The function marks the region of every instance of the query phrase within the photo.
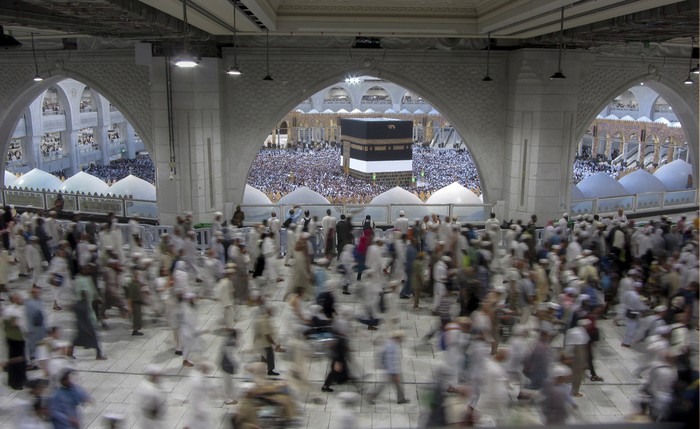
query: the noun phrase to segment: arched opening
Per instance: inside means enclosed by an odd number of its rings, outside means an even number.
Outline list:
[[[362,96],[361,101],[362,104],[391,104],[391,96],[387,90],[379,86],[373,86],[368,88]]]
[[[434,107],[413,92],[404,90],[397,92],[410,95],[403,100],[421,101],[421,106],[416,106],[413,112],[407,110],[398,112],[391,108],[389,92],[398,93],[389,85],[399,86],[383,79],[381,86],[372,84],[380,79],[364,76],[358,80],[368,79],[371,85],[364,93],[362,101],[387,102],[383,109],[373,103],[372,112],[359,110],[349,112],[331,100],[345,100],[351,92],[334,83],[316,93],[324,95],[323,111],[305,109],[303,102],[292,108],[277,124],[275,130],[280,133],[287,125],[288,147],[269,145],[270,141],[261,142],[262,149],[258,152],[247,175],[247,184],[262,191],[273,203],[302,185],[322,195],[331,203],[367,203],[375,196],[397,185],[406,189],[425,200],[435,191],[454,182],[458,182],[478,195],[482,194],[482,185],[476,165],[462,138],[447,119],[443,117]],[[380,183],[377,179],[361,180],[350,175],[342,158],[344,148],[341,120],[347,118],[386,118],[406,121],[411,131],[407,146],[412,154],[412,166],[407,182]],[[440,130],[447,127],[454,130],[453,142],[430,148],[430,139]],[[279,172],[273,175],[271,171]]]
[[[606,104],[594,119],[589,123],[580,140],[573,165],[571,183],[575,185],[595,173],[604,172],[614,178],[618,179],[639,169],[644,169],[652,173],[659,167],[675,159],[680,154],[690,161],[686,131],[676,117],[676,111],[666,99],[674,93],[667,87],[657,82],[651,82],[644,85],[635,85],[623,91]],[[658,91],[664,91],[665,98]],[[644,115],[650,112],[651,118]],[[674,99],[680,101],[680,96]]]
[[[81,171],[91,174],[110,184],[122,179],[131,174],[155,185],[155,167],[143,142],[125,114],[96,90],[78,81],[67,78],[55,78],[46,88],[33,99],[29,98],[26,105],[22,108],[25,112],[13,121],[15,125],[7,144],[6,169],[11,172],[21,174],[36,168],[66,179]],[[6,124],[12,120],[7,119]]]
[[[329,89],[325,95],[324,99],[324,103],[333,104],[351,104],[352,102],[351,95],[344,87],[336,86]]]

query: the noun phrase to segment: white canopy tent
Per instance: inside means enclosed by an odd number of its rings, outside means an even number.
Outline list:
[[[306,187],[299,187],[280,199],[279,203],[285,205],[302,204],[321,205],[330,203],[327,199],[320,194]]]
[[[627,190],[628,194],[639,194],[651,192],[666,192],[666,186],[655,176],[643,169],[639,169],[626,175],[619,180],[619,183]]]
[[[71,177],[63,182],[60,188],[61,191],[71,193],[76,193],[107,194],[110,188],[108,184],[96,177],[87,173],[81,171]]]
[[[246,184],[243,197],[242,204],[245,205],[268,205],[272,204],[271,200],[261,191],[247,184]]]
[[[35,168],[23,175],[14,182],[13,187],[20,188],[26,188],[38,190],[42,189],[55,191],[60,189],[62,183],[60,179],[44,171]]]
[[[470,190],[456,182],[455,182],[438,190],[427,200],[426,204],[474,204],[478,205],[483,203],[476,194]]]
[[[602,172],[598,172],[590,176],[578,183],[578,187],[583,194],[585,198],[601,198],[619,196],[623,196],[628,194],[627,190],[618,182],[608,175]]]
[[[677,159],[659,168],[653,175],[661,181],[668,191],[683,190],[687,188],[688,182],[688,176],[692,174],[692,165],[682,159]]]
[[[156,201],[156,188],[152,185],[144,180],[132,175],[130,175],[114,183],[109,189],[109,193],[114,195],[123,197],[130,196],[134,199]]]
[[[420,198],[408,191],[402,188],[397,186],[386,191],[378,195],[371,200],[370,204],[375,205],[387,205],[394,204],[409,205],[418,204],[422,205],[423,203]]]

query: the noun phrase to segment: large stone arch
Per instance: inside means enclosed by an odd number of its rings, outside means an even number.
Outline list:
[[[271,65],[274,83],[260,81],[259,77],[264,75],[265,65],[255,53],[260,50],[250,50],[238,56],[242,64],[246,58],[247,77],[226,81],[226,100],[225,113],[228,138],[224,147],[222,156],[232,168],[227,169],[228,178],[224,179],[224,201],[236,203],[241,200],[247,175],[260,145],[271,128],[302,100],[350,75],[373,76],[392,82],[420,95],[446,117],[464,138],[473,157],[487,199],[499,199],[501,190],[501,157],[503,149],[503,127],[505,107],[505,87],[498,84],[492,85],[476,79],[464,79],[468,75],[481,75],[483,66],[479,55],[413,55],[406,53],[385,59],[383,53],[365,52],[354,58],[333,53],[305,56],[296,52],[287,57],[281,50],[278,55],[271,53],[271,57],[286,65],[280,73]],[[501,57],[496,59],[503,67],[498,68],[501,83],[505,81],[506,66]],[[243,104],[236,100],[247,100]]]
[[[121,52],[110,52],[105,54],[85,53],[76,53],[68,59],[57,59],[52,62],[49,72],[50,76],[39,82],[34,82],[32,78],[35,72],[31,54],[20,53],[12,58],[0,58],[0,150],[6,152],[8,143],[20,116],[29,103],[49,87],[67,78],[71,78],[88,86],[101,94],[112,102],[132,125],[151,153],[154,143],[150,102],[149,73],[148,67],[135,65],[133,61],[134,55],[132,50]],[[0,167],[5,168],[7,157],[3,157]]]
[[[583,136],[589,123],[593,121],[599,112],[613,100],[615,96],[620,94],[641,82],[653,89],[672,106],[688,137],[690,155],[693,168],[694,183],[697,183],[698,171],[698,159],[697,144],[699,140],[698,117],[698,85],[686,86],[682,84],[687,74],[687,63],[666,64],[662,73],[653,62],[645,67],[643,63],[630,63],[620,62],[616,64],[611,61],[602,60],[591,67],[579,88],[579,98],[577,112],[577,122],[574,136],[575,140],[568,144],[575,145]],[[568,178],[572,175],[574,157],[567,160]],[[572,183],[567,181],[567,199],[571,191]]]

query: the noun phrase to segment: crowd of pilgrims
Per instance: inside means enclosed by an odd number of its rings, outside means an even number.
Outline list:
[[[106,165],[91,164],[83,171],[99,178],[109,184],[113,183],[122,179],[131,174],[152,184],[155,184],[155,167],[151,159],[148,155],[138,155],[134,158],[130,159],[119,159],[111,161]]]
[[[303,185],[322,195],[332,202],[340,202],[342,198],[353,200],[360,203],[369,203],[372,198],[394,186],[377,184],[345,175],[340,162],[341,149],[333,145],[327,144],[313,148],[279,149],[264,149],[258,152],[248,175],[247,184],[269,195],[284,195]],[[467,150],[439,149],[425,148],[418,145],[413,145],[413,172],[420,190],[427,194],[435,191],[456,181],[478,194],[482,193],[478,173],[472,157]]]
[[[293,420],[301,400],[323,401],[312,389],[304,371],[314,350],[327,350],[329,371],[320,391],[330,394],[336,384],[351,383],[358,390],[339,393],[340,409],[333,418],[341,429],[358,428],[357,403],[361,398],[375,404],[387,383],[395,388],[399,405],[410,402],[403,390],[401,347],[407,333],[402,330],[399,310],[404,303],[435,316],[438,328],[425,333],[421,341],[441,351],[427,412],[421,418],[421,427],[438,427],[461,423],[470,424],[489,417],[499,425],[517,421],[519,412],[512,402],[528,403],[539,409],[544,424],[563,424],[572,416],[583,380],[604,381],[595,371],[596,343],[602,339],[597,321],[606,317],[626,326],[620,347],[636,350],[640,358],[636,372],[643,380],[636,402],[640,414],[655,422],[674,421],[698,428],[698,375],[689,340],[698,325],[698,220],[662,218],[639,228],[620,211],[614,218],[564,215],[539,232],[535,215],[529,222],[502,223],[492,215],[482,230],[434,215],[410,221],[402,213],[392,229],[381,232],[368,216],[357,229],[350,218],[312,213],[297,206],[254,227],[241,229],[245,214],[238,208],[228,224],[218,212],[211,223],[211,245],[200,255],[191,214],[180,216],[170,233],[163,233],[154,252],[144,249],[137,220],[121,226],[112,216],[102,226],[75,218],[60,227],[55,212],[18,214],[8,205],[0,217],[3,245],[0,255],[0,283],[9,300],[1,305],[9,356],[3,363],[11,389],[28,387],[20,419],[40,427],[80,427],[77,406],[90,398],[71,378],[75,347],[95,349],[95,359],[105,359],[98,330],[109,329],[109,317],[129,318],[132,336],[143,336],[143,312],[166,321],[173,334],[171,351],[182,357],[183,367],[196,366],[185,425],[191,429],[212,427],[203,397],[211,394],[211,365],[203,361],[204,331],[200,331],[196,309],[200,299],[216,299],[224,312],[219,326],[224,335],[220,363],[225,405],[240,403],[232,418],[236,427],[259,427],[258,400],[262,395],[278,407],[281,419]],[[162,369],[149,366],[138,392],[143,428],[161,427],[166,393],[161,387]],[[359,326],[385,334],[377,355],[378,382],[371,390],[362,392],[363,376],[352,350],[357,350]],[[46,326],[47,315],[40,296],[51,294],[54,312],[70,308],[75,316],[75,336],[64,340],[61,327]],[[252,322],[252,360],[238,352],[239,322]],[[14,263],[31,286],[22,293],[7,283],[10,265]],[[279,333],[275,326],[275,303],[267,298],[281,287],[285,290]],[[291,369],[281,381],[275,366],[275,354],[289,352]],[[238,390],[231,374],[239,372],[243,366],[254,382]],[[357,297],[356,309],[340,304],[340,294]]]
[[[599,154],[597,157],[590,157],[586,155],[576,157],[574,161],[572,177],[573,183],[576,184],[588,177],[599,172],[603,172],[616,180],[619,174],[624,170],[621,165],[613,165],[610,160],[606,159],[604,155]],[[614,153],[611,159],[616,158]]]

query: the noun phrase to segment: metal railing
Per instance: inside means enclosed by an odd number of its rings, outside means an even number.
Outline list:
[[[596,198],[571,201],[569,213],[573,214],[595,214],[604,215],[616,213],[618,209],[622,209],[629,213],[640,213],[668,208],[672,208],[693,207],[698,205],[698,189],[690,189],[688,190],[644,193],[634,195],[600,198]]]

